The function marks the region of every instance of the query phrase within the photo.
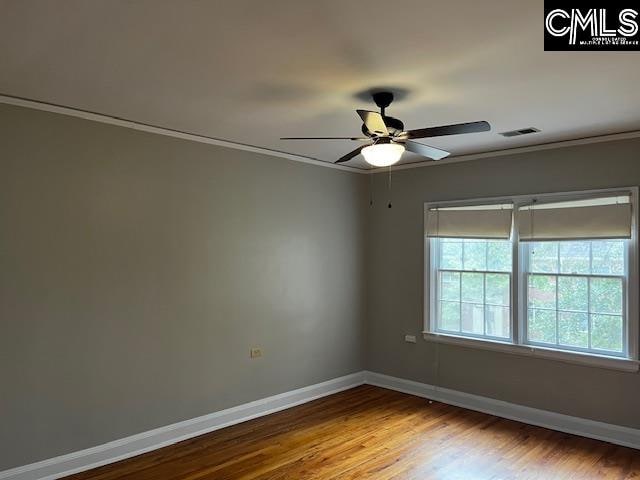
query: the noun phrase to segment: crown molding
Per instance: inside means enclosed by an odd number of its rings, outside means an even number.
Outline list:
[[[599,143],[617,141],[640,138],[640,130],[626,132],[559,141],[527,146],[504,149],[465,155],[452,156],[445,159],[436,161],[432,160],[420,161],[408,164],[402,164],[391,167],[391,171],[405,170],[416,168],[431,167],[439,165],[457,163],[475,160],[539,151]],[[366,173],[385,173],[390,170],[387,168],[377,168],[366,171]]]
[[[340,165],[314,158],[282,151],[227,140],[154,125],[123,118],[36,100],[4,94],[0,94],[0,103],[66,115],[93,121],[170,137],[277,157],[313,165],[362,174],[372,174],[388,172],[388,168],[365,169]],[[452,156],[445,159],[436,161],[430,160],[398,165],[391,167],[391,171],[395,171],[449,164],[502,156],[591,144],[640,138],[640,130],[581,138],[513,148],[503,149],[465,155]]]
[[[4,94],[0,94],[0,103],[71,116],[87,120],[146,132],[191,141],[251,152],[295,161],[355,173],[367,173],[366,170],[342,165],[338,165],[315,158],[257,146],[227,140],[154,125],[123,118],[36,100]]]

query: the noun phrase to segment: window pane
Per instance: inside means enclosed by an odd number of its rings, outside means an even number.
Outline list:
[[[460,274],[456,272],[441,272],[440,299],[445,300],[460,301]]]
[[[566,241],[564,242],[560,242],[560,269],[561,273],[578,274],[590,274],[590,242],[586,241]]]
[[[558,310],[575,310],[587,313],[589,304],[588,291],[588,277],[558,277]]]
[[[575,347],[588,348],[588,314],[586,313],[558,312],[558,327],[559,343],[563,345]]]
[[[464,240],[464,270],[486,270],[486,242],[481,240]]]
[[[462,301],[478,303],[484,303],[484,274],[480,273],[469,273],[465,272],[461,274],[462,276],[462,288],[461,297]]]
[[[624,249],[625,243],[621,240],[600,240],[592,242],[592,274],[615,275],[623,275],[625,270],[624,267]]]
[[[590,312],[614,314],[620,315],[622,312],[622,283],[621,279],[613,278],[590,278],[590,300],[591,304],[590,308]]]
[[[445,239],[441,239],[440,246],[441,257],[440,262],[440,268],[447,269],[455,269],[459,270],[462,269],[462,242],[445,241]]]
[[[440,304],[440,317],[439,328],[443,330],[456,331],[460,331],[460,303],[454,302],[442,301]]]
[[[510,272],[512,269],[512,245],[510,241],[491,241],[487,243],[487,270],[494,271],[499,271]]]
[[[558,273],[558,242],[532,242],[529,246],[529,267],[531,272],[540,273]]]
[[[476,304],[462,303],[462,315],[461,322],[462,332],[471,333],[479,335],[484,335],[484,309],[482,304]]]
[[[530,342],[557,345],[557,348],[615,352],[620,353],[624,352],[624,296],[626,264],[626,240],[603,240],[542,242],[527,244],[524,251],[528,253],[528,310],[527,338]],[[559,275],[551,275],[557,268]]]
[[[619,352],[623,352],[622,341],[622,317],[609,315],[591,315],[592,327],[591,342],[592,348]]]
[[[556,344],[556,335],[555,331],[556,327],[556,311],[529,309],[528,314],[528,336],[529,340],[535,342]]]
[[[528,298],[529,307],[538,308],[547,308],[556,309],[556,276],[538,275],[529,275]]]
[[[510,305],[509,298],[510,295],[509,274],[486,274],[486,303],[490,304],[507,306]]]
[[[489,304],[486,308],[485,316],[486,326],[486,335],[508,338],[510,337],[510,312],[508,307],[490,306]]]

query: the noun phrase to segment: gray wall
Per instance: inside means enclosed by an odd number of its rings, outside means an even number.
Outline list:
[[[373,176],[375,206],[368,208],[368,177],[259,155],[169,138],[16,107],[0,106],[0,379],[0,470],[26,464],[366,368],[379,372],[554,411],[640,428],[640,375],[460,347],[402,341],[405,333],[419,334],[422,329],[422,206],[424,201],[640,185],[640,140],[590,145],[394,172],[392,209],[387,208],[386,174]],[[249,360],[249,347],[262,346],[264,358]],[[436,375],[436,349],[441,359]]]
[[[260,155],[169,138],[38,111],[0,105],[0,470],[62,454],[260,398],[361,370],[364,366],[365,268],[366,177],[359,175]],[[263,347],[264,358],[249,360],[251,346]]]
[[[452,200],[479,197],[640,185],[640,139],[574,147],[399,171],[393,174],[393,209],[387,209],[386,175],[376,175],[374,181],[375,206],[369,211],[368,364],[369,369],[378,372],[553,411],[632,427],[640,428],[640,375],[468,348],[430,343],[420,339],[416,345],[403,342],[404,333],[420,335],[423,323],[423,205],[425,201]],[[440,355],[439,374],[436,369],[436,349]]]

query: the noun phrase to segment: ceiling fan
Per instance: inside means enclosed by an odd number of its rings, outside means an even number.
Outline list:
[[[438,126],[404,131],[404,123],[395,118],[385,115],[385,109],[390,105],[394,98],[393,93],[386,91],[372,93],[373,100],[380,109],[380,113],[366,110],[355,110],[363,121],[362,130],[364,137],[284,137],[280,140],[347,140],[373,142],[361,146],[338,159],[335,163],[341,163],[349,161],[361,153],[369,164],[378,167],[390,166],[398,162],[405,150],[409,151],[434,160],[445,158],[450,152],[434,147],[415,142],[412,140],[424,138],[472,133],[489,131],[491,127],[488,122],[484,121]]]

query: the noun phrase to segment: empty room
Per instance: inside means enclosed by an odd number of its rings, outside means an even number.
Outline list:
[[[327,1],[285,0],[0,0],[0,480],[383,480],[640,479],[640,214],[640,8],[636,2],[593,2],[474,0]]]

